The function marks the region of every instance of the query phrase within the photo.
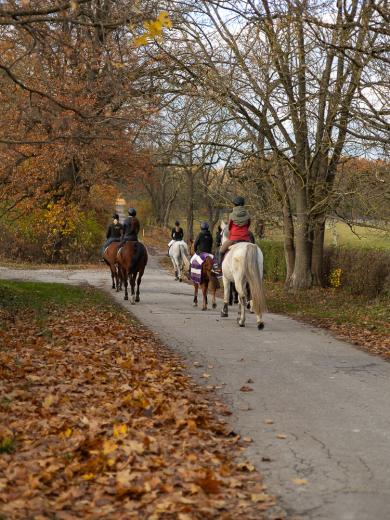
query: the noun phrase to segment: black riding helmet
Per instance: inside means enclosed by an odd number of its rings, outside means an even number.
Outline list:
[[[114,213],[112,217],[114,219],[119,220],[119,215],[116,213]]]
[[[177,220],[176,222],[175,220],[175,226],[179,226],[180,224],[181,223]]]
[[[201,230],[209,230],[209,226],[208,222],[202,222],[201,227],[200,225]]]
[[[135,208],[130,208],[128,211],[129,216],[134,216],[132,217],[136,216],[136,212]]]
[[[235,206],[244,206],[245,204],[245,199],[241,196],[236,196],[233,200],[234,207]]]

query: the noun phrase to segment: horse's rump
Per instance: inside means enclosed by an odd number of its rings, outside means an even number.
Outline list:
[[[208,257],[213,261],[214,257],[212,254],[208,253],[201,253],[199,254],[195,253],[191,258],[190,262],[191,266],[191,278],[194,283],[200,284],[202,280],[201,281],[202,273],[202,265]]]

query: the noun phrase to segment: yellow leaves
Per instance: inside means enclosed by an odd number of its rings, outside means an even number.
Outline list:
[[[237,465],[237,468],[242,471],[254,472],[255,470],[255,469],[254,465],[249,462],[242,462]]]
[[[140,37],[135,38],[134,42],[137,47],[147,44],[150,39],[157,39],[162,37],[163,30],[164,28],[171,29],[172,27],[172,22],[167,11],[162,11],[155,20],[149,20],[144,23],[144,27],[146,32],[139,36]]]
[[[117,445],[114,441],[110,440],[104,440],[103,445],[103,453],[106,455],[110,454],[116,451],[117,447]]]
[[[79,6],[78,1],[76,0],[71,0],[70,3],[70,9],[73,11],[77,10]]]
[[[125,424],[115,424],[113,427],[113,434],[115,438],[118,438],[126,436],[127,432],[127,425]]]
[[[96,475],[92,473],[88,473],[81,476],[84,480],[90,480],[94,478],[95,476]]]
[[[295,478],[291,481],[295,484],[298,485],[307,485],[308,483],[307,479],[301,478]]]
[[[270,496],[265,493],[261,493],[257,494],[252,494],[251,497],[252,502],[258,503],[265,502],[269,500],[270,500]]]
[[[58,402],[58,398],[52,394],[50,394],[46,396],[41,406],[47,410],[49,410],[52,405]]]
[[[70,438],[72,436],[73,432],[72,428],[67,428],[67,429],[62,432],[61,432],[60,436],[64,438]]]
[[[282,433],[279,434],[278,435],[277,433],[276,438],[281,439],[287,439],[287,435]]]

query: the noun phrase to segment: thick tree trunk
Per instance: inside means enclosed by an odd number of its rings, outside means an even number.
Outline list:
[[[293,289],[309,289],[312,285],[311,263],[312,249],[312,243],[309,234],[309,221],[305,186],[300,186],[297,190],[296,196],[297,214],[297,220],[295,230],[295,261],[293,273],[292,273],[289,286]]]
[[[326,221],[322,220],[315,223],[313,231],[312,261],[311,266],[312,275],[313,279],[313,285],[320,286],[324,286],[323,271],[323,264],[324,244],[325,226],[325,222]]]

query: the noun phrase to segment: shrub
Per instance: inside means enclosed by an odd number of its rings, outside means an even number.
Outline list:
[[[334,273],[340,270],[340,283],[341,287],[355,295],[363,295],[371,298],[373,297],[390,295],[390,251],[374,249],[366,249],[338,248],[333,247],[325,249],[324,262],[324,272],[325,280],[329,281]]]
[[[264,259],[264,276],[269,279],[273,281],[285,281],[286,275],[286,266],[284,252],[284,247],[282,242],[278,242],[269,240],[259,240],[258,244],[263,253]]]

